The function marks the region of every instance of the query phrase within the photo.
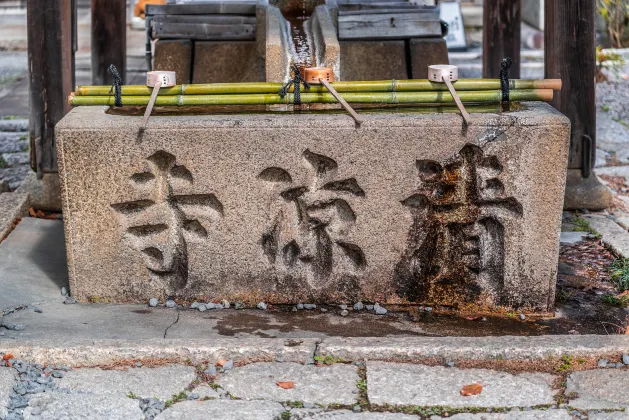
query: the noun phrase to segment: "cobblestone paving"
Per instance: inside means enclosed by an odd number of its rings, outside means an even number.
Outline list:
[[[28,120],[22,119],[0,119],[0,184],[3,180],[7,181],[12,191],[18,188],[29,171],[29,160],[30,158],[28,136]]]
[[[156,420],[212,418],[230,420],[304,420],[308,419],[367,420],[453,419],[458,420],[558,420],[581,419],[598,420],[629,419],[629,413],[623,410],[629,406],[629,369],[597,369],[571,373],[562,377],[543,373],[512,374],[488,369],[467,369],[404,363],[372,362],[348,364],[340,362],[329,365],[305,365],[289,362],[269,362],[253,363],[228,369],[203,365],[195,367],[176,364],[148,368],[139,363],[107,368],[74,368],[66,372],[39,367],[53,385],[32,393],[26,391],[20,369],[28,370],[28,364],[11,358],[12,367],[0,367],[0,420],[36,419],[40,420],[79,419],[116,420],[121,419]],[[461,387],[473,383],[483,384],[481,395],[464,397],[460,395]],[[27,400],[22,409],[6,410],[17,393]],[[286,390],[278,382],[294,382]]]

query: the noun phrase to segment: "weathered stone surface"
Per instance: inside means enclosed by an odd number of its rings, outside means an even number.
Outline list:
[[[625,420],[629,419],[629,412],[625,411],[614,411],[610,412],[588,412],[588,420]]]
[[[145,418],[139,406],[138,401],[124,396],[105,394],[70,394],[53,392],[53,393],[38,394],[31,398],[29,405],[24,412],[24,419],[29,420],[33,419],[42,420],[75,419],[96,420],[141,420]]]
[[[281,404],[267,401],[218,400],[208,400],[206,401],[186,401],[178,403],[165,410],[154,419],[159,420],[179,420],[185,418],[191,419],[212,418],[224,420],[274,420],[278,419],[284,410]]]
[[[322,409],[295,409],[290,411],[291,416],[291,420],[323,419],[344,420],[418,420],[417,416],[399,413],[377,412],[365,412],[357,413],[347,410],[340,410],[326,411]]]
[[[359,379],[356,366],[341,364],[334,364],[330,366],[319,367],[314,365],[302,365],[294,363],[254,363],[230,371],[220,377],[217,383],[235,397],[245,399],[263,399],[281,402],[286,401],[300,401],[315,404],[351,404],[356,402],[358,394],[352,393],[356,388],[356,383]],[[287,382],[294,381],[294,389],[284,389],[278,386],[276,382]]]
[[[410,40],[412,79],[424,79],[428,78],[428,65],[449,64],[447,46],[444,38],[416,38]]]
[[[588,178],[583,178],[582,173],[580,169],[568,169],[567,174],[564,202],[564,210],[579,210],[583,209],[596,210],[602,210],[610,207],[614,194],[612,190],[601,182],[594,173]]]
[[[204,383],[196,387],[191,391],[199,395],[199,399],[218,399],[220,398],[220,394],[215,390],[207,384]]]
[[[142,398],[156,398],[167,401],[173,394],[177,394],[187,388],[196,377],[195,368],[190,366],[171,365],[157,368],[134,368],[123,371],[117,370],[104,370],[96,368],[85,368],[73,370],[57,381],[59,387],[92,394],[110,394],[124,396],[132,393]]]
[[[24,179],[17,192],[28,192],[30,207],[37,209],[52,211],[61,211],[61,196],[59,175],[56,173],[46,173],[41,180],[37,178],[37,174],[31,170]]]
[[[12,368],[0,368],[0,418],[4,419],[8,412],[6,407],[9,402],[9,398],[13,391],[13,387],[15,380],[14,372]]]
[[[268,303],[325,300],[429,301],[446,304],[470,303],[548,310],[553,306],[563,188],[568,139],[568,120],[545,104],[526,103],[524,110],[506,115],[472,113],[473,123],[464,133],[457,114],[395,113],[367,113],[359,130],[344,114],[250,114],[159,117],[151,121],[152,128],[137,142],[138,117],[105,114],[100,107],[75,108],[57,127],[57,135],[72,292],[79,300],[94,295],[116,300],[172,296],[192,298],[209,294],[215,299],[264,301]]]
[[[10,166],[14,166],[22,164],[26,164],[29,163],[29,152],[16,152],[14,153],[3,153],[2,156],[3,160]]]
[[[288,45],[288,36],[286,28],[286,23],[278,8],[273,6],[267,6],[266,10],[265,49],[264,65],[265,69],[265,78],[267,82],[285,82],[289,76],[289,67],[291,60],[291,54]]]
[[[4,193],[0,194],[0,240],[4,239],[9,234],[13,228],[14,222],[19,218],[26,216],[28,209],[28,193],[22,193],[14,192],[12,193]]]
[[[340,47],[336,32],[329,9],[327,4],[323,4],[316,7],[311,20],[311,29],[316,57],[316,64],[325,67],[332,68],[337,80],[342,80],[342,76],[340,70]]]
[[[612,250],[618,255],[624,257],[629,257],[629,232],[622,227],[613,220],[602,215],[592,215],[588,214],[583,216],[589,223],[590,227],[598,233],[602,235],[602,241]]]
[[[264,81],[264,70],[255,66],[256,60],[256,41],[195,41],[194,46],[194,61],[192,73],[192,83],[198,83],[249,82]]]
[[[349,338],[337,337],[326,338],[318,347],[318,354],[350,361],[394,359],[398,360],[413,361],[429,358],[449,360],[546,360],[550,358],[558,358],[565,354],[570,354],[576,357],[594,357],[624,352],[629,346],[629,337],[622,335],[561,335],[549,336],[499,336],[477,337],[353,337]]]
[[[555,392],[550,388],[556,377],[548,374],[528,373],[513,375],[508,373],[483,369],[464,369],[381,362],[367,362],[368,400],[374,404],[464,407],[521,407],[545,404],[552,404]],[[479,383],[483,386],[482,394],[471,396],[461,396],[460,392],[464,385]]]
[[[574,372],[569,375],[567,383],[566,395],[570,395],[576,393],[578,397],[569,401],[569,405],[574,408],[587,410],[594,409],[616,409],[629,408],[629,374],[626,370],[604,369],[599,369],[587,371]]]
[[[583,241],[585,237],[589,236],[589,232],[582,232],[579,231],[575,232],[561,232],[560,237],[560,245],[574,245],[579,243]]]
[[[17,166],[4,168],[0,169],[0,180],[4,180],[8,181],[11,189],[15,189],[19,187],[24,179],[27,175],[31,168],[27,165],[19,165]]]
[[[340,67],[343,80],[384,80],[395,79],[402,80],[410,78],[407,71],[406,60],[405,45],[403,40],[389,41],[354,41],[340,40],[340,48],[341,62]]]
[[[513,410],[506,413],[480,413],[476,414],[466,413],[462,413],[447,417],[448,419],[461,420],[572,420],[573,416],[569,414],[567,410],[553,409],[547,410],[531,410],[529,411]],[[434,416],[430,418],[433,420],[443,419],[446,417]]]
[[[169,40],[160,39],[155,42],[154,51],[154,70],[175,71],[178,84],[185,84],[191,82],[192,54],[192,41],[183,39]]]

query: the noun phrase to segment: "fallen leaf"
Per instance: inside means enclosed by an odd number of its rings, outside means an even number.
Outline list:
[[[36,213],[34,209],[33,208],[29,208],[29,215],[32,217],[36,217]]]
[[[293,389],[294,387],[294,382],[292,381],[288,381],[284,382],[276,382],[277,386],[284,389]]]
[[[466,319],[472,321],[477,320],[481,317],[477,316],[473,317],[474,316],[469,316],[471,317],[466,317]]]
[[[4,361],[11,359],[15,358],[14,357],[12,354],[8,354],[8,353],[3,356],[3,360],[6,360]]]
[[[460,393],[462,396],[466,396],[479,395],[482,391],[483,388],[481,384],[476,383],[476,384],[465,385],[461,390]]]
[[[225,363],[226,365],[227,361],[228,360],[220,360],[215,364],[221,367],[223,367]]]
[[[629,335],[629,327],[628,325],[625,329],[624,334],[625,335]]]
[[[626,290],[616,296],[617,298],[621,298],[629,294],[629,290]]]

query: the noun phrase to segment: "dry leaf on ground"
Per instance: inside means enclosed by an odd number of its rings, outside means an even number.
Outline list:
[[[472,384],[466,385],[462,388],[460,392],[462,396],[466,396],[479,395],[482,391],[483,388],[481,384],[475,383],[477,384]]]
[[[284,389],[293,389],[294,387],[294,382],[292,381],[287,381],[283,382],[276,382],[277,386]]]

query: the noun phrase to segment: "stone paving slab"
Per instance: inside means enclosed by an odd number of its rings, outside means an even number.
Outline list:
[[[285,409],[278,403],[267,401],[222,400],[208,400],[206,401],[186,401],[178,403],[165,410],[154,419],[157,420],[163,420],[198,419],[211,418],[225,420],[277,420]]]
[[[626,352],[629,347],[629,336],[623,335],[561,335],[557,336],[498,336],[476,337],[333,337],[325,338],[318,347],[318,355],[339,357],[346,361],[397,359],[410,361],[428,358],[442,358],[448,360],[495,360],[499,358],[506,360],[543,360],[552,357],[558,358],[565,354],[582,357],[595,357],[601,355]]]
[[[329,366],[301,365],[294,363],[256,363],[237,368],[220,377],[216,383],[235,397],[245,399],[263,399],[281,402],[286,401],[300,401],[313,404],[352,404],[357,401],[356,384],[359,379],[356,366],[344,364],[336,364]],[[294,381],[294,389],[282,389],[275,383],[279,382]]]
[[[145,416],[139,406],[138,401],[124,396],[105,394],[69,394],[53,392],[34,396],[29,402],[29,406],[24,411],[24,420],[59,420],[63,419],[74,420],[80,419],[91,420],[144,420]]]
[[[17,152],[13,153],[3,153],[2,156],[3,160],[10,166],[13,166],[27,164],[30,162],[30,157],[29,152]]]
[[[468,413],[462,413],[447,417],[448,419],[461,420],[570,420],[574,418],[568,411],[559,409],[551,409],[547,410],[533,410],[527,411],[513,410],[506,413],[478,413],[474,414]],[[443,419],[446,417],[432,416],[430,420],[436,420]]]
[[[0,132],[27,132],[29,128],[29,123],[28,119],[0,119]]]
[[[217,391],[207,384],[203,383],[193,389],[191,392],[199,395],[199,399],[219,399],[220,395]]]
[[[594,409],[618,409],[629,408],[629,371],[624,369],[620,370],[597,369],[595,370],[576,372],[570,374],[567,381],[566,395],[577,394],[578,397],[569,401],[569,405],[575,408],[587,410]]]
[[[376,412],[365,412],[357,413],[347,410],[342,410],[326,411],[322,409],[295,409],[290,411],[291,416],[291,420],[325,419],[342,420],[418,420],[417,416],[398,413]]]
[[[19,187],[22,181],[27,175],[30,170],[29,165],[18,165],[20,166],[9,167],[0,169],[0,180],[4,179],[4,180],[8,181],[11,189],[15,189]]]
[[[8,412],[6,407],[9,401],[9,397],[12,392],[12,388],[14,383],[15,377],[12,369],[8,368],[0,368],[0,419],[4,419]]]
[[[588,420],[625,420],[629,419],[629,412],[625,411],[624,412],[616,411],[611,412],[588,412]]]
[[[554,403],[553,397],[556,392],[550,388],[556,377],[552,375],[539,373],[526,373],[514,375],[508,373],[483,369],[465,369],[383,362],[367,362],[368,399],[373,404],[466,407],[523,407]],[[464,397],[459,394],[462,386],[479,382],[483,387],[482,394]]]
[[[9,234],[13,228],[15,220],[25,216],[28,210],[29,196],[25,193],[20,193],[13,192],[9,193],[0,193],[0,241],[4,239]],[[0,297],[0,313],[2,310],[2,297]],[[0,256],[0,261],[2,261],[2,256]],[[0,262],[0,267],[2,263]]]
[[[588,214],[583,216],[587,221],[588,219],[591,228],[602,235],[602,241],[615,253],[622,257],[629,257],[629,232],[628,232],[614,221],[603,215],[596,215]]]
[[[141,398],[156,398],[164,401],[170,399],[173,394],[177,394],[187,388],[196,378],[195,368],[191,366],[171,365],[157,368],[132,368],[124,371],[118,370],[104,370],[96,368],[87,368],[77,369],[69,372],[57,382],[59,387],[91,394],[108,394],[126,396],[131,392]]]

